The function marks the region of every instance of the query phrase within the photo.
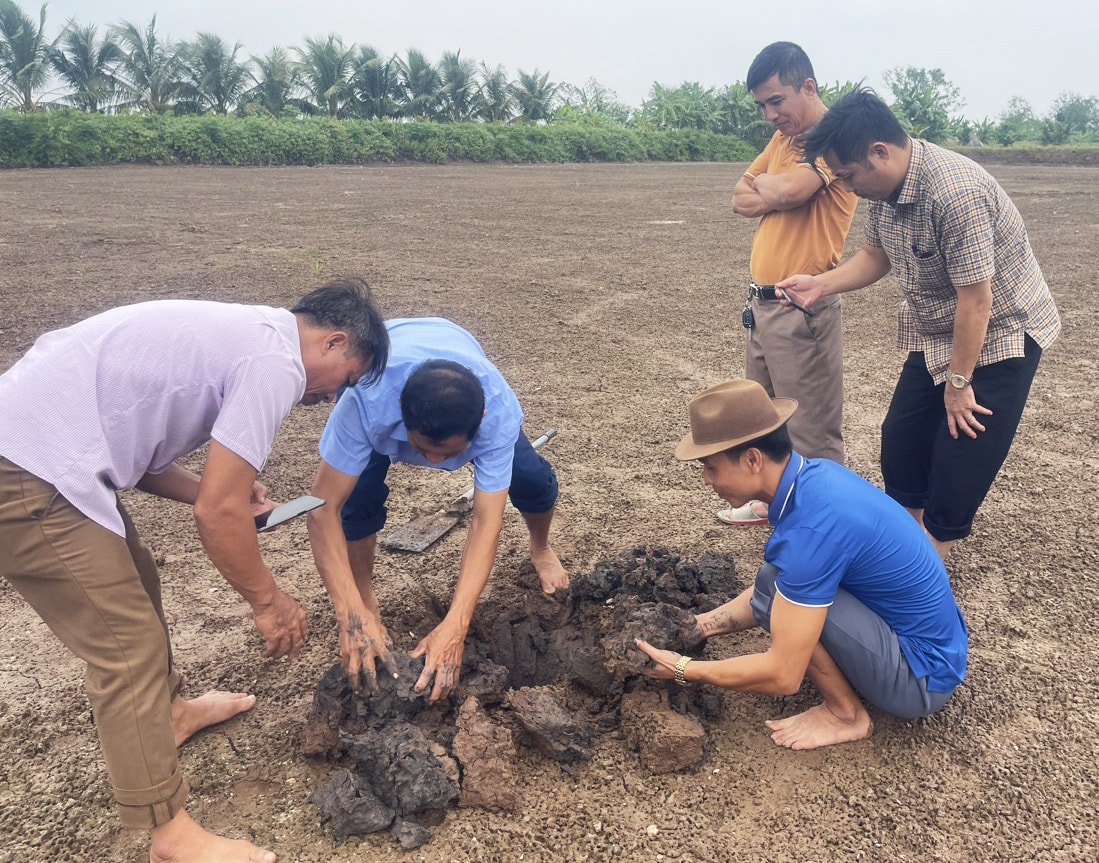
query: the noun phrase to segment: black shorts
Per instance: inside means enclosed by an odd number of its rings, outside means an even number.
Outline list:
[[[881,465],[886,493],[907,508],[923,510],[923,525],[930,535],[941,542],[962,539],[971,532],[972,521],[1011,447],[1043,349],[1030,337],[1025,336],[1025,355],[976,368],[971,381],[977,403],[993,411],[992,415],[979,417],[986,430],[973,439],[961,432],[956,440],[949,435],[944,402],[944,384],[936,385],[927,370],[923,352],[911,352],[904,365],[882,426]]]

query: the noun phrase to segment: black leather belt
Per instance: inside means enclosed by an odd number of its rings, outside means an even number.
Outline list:
[[[776,289],[774,285],[761,285],[756,283],[752,280],[749,280],[749,297],[767,301],[775,301],[779,298],[776,295]]]

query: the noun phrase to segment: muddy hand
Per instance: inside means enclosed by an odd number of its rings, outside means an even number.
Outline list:
[[[423,692],[434,678],[430,701],[435,702],[447,696],[459,681],[466,633],[465,629],[444,619],[431,633],[423,639],[411,655],[413,659],[425,655],[425,666],[414,688],[414,692]]]
[[[647,655],[652,662],[652,667],[643,669],[642,673],[652,678],[659,679],[673,679],[676,665],[681,656],[673,651],[658,649],[642,639],[636,638],[634,642],[638,649]]]
[[[382,668],[394,678],[398,677],[395,661],[389,652],[391,643],[385,628],[377,617],[367,612],[352,611],[339,623],[341,660],[347,672],[348,681],[353,691],[358,692],[364,688],[371,693],[377,693],[376,664],[380,662]]]
[[[280,590],[276,588],[269,602],[256,604],[253,608],[253,621],[266,642],[266,648],[263,655],[269,658],[280,658],[284,656],[294,659],[304,643],[308,630],[306,616],[298,602]]]

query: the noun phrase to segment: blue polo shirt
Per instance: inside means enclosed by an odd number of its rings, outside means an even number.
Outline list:
[[[347,389],[336,404],[320,439],[320,454],[327,463],[344,474],[361,475],[375,452],[401,462],[450,471],[473,463],[476,489],[489,493],[507,490],[511,483],[513,455],[523,419],[518,399],[472,335],[452,322],[440,318],[393,319],[385,322],[390,340],[389,358],[383,376],[373,384]],[[436,464],[427,460],[411,445],[401,416],[400,395],[409,376],[425,361],[435,359],[452,360],[472,370],[485,392],[485,418],[469,447],[459,455]]]
[[[791,456],[768,512],[774,530],[764,550],[765,560],[777,568],[776,588],[783,597],[794,604],[812,607],[830,607],[839,588],[844,589],[881,617],[898,636],[901,648],[916,678],[928,677],[928,691],[949,692],[964,679],[968,646],[965,620],[954,598],[943,562],[918,524],[906,510],[869,482],[832,461],[807,459],[795,452]]]

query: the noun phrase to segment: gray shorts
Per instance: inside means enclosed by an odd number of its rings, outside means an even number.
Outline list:
[[[828,612],[821,636],[821,644],[836,663],[854,689],[868,702],[888,713],[908,719],[925,716],[940,710],[952,693],[928,692],[926,678],[915,678],[900,647],[898,636],[882,618],[849,593],[840,588]],[[765,562],[757,573],[751,607],[757,623],[769,632],[771,608],[776,592],[777,568]]]

